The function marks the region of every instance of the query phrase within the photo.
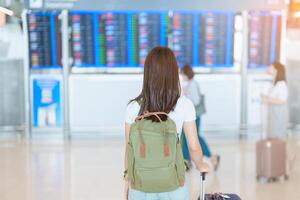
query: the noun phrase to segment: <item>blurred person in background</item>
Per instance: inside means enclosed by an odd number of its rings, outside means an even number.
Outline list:
[[[197,82],[194,78],[194,72],[191,66],[187,64],[185,64],[180,71],[180,73],[182,77],[182,93],[189,99],[193,102],[196,112],[196,124],[198,136],[198,139],[202,149],[203,153],[203,155],[209,158],[212,164],[215,171],[217,170],[220,162],[220,156],[218,155],[212,155],[212,154],[209,147],[200,133],[201,129],[201,116],[206,113],[205,106],[205,101],[204,96],[201,92],[200,88]],[[186,140],[185,135],[186,134],[182,134],[182,145],[183,153],[184,157],[187,162],[188,167],[189,169],[192,165],[191,164],[190,157]]]
[[[286,80],[285,66],[279,62],[276,62],[268,67],[267,73],[272,77],[272,85],[267,94],[261,96],[265,111],[263,112],[266,122],[264,123],[266,126],[266,131],[267,137],[277,137],[285,140],[287,134],[288,120],[288,105],[287,107],[288,99],[288,89],[287,85]]]
[[[265,95],[261,95],[263,106],[263,116],[265,121],[263,121],[264,130],[267,138],[272,137],[279,138],[286,141],[287,140],[288,120],[288,87],[286,81],[286,77],[285,66],[279,62],[276,62],[268,67],[267,72],[272,78],[272,85],[267,94]],[[295,162],[296,158],[296,153],[292,149],[290,145],[287,145],[287,156],[288,160],[287,165],[289,171],[291,170]]]

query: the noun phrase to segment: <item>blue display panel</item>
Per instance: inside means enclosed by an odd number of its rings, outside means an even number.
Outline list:
[[[73,61],[73,67],[124,67],[129,65],[129,44],[131,41],[132,34],[129,35],[129,15],[121,12],[85,12],[75,11],[70,13],[70,22],[72,29],[72,36],[71,45]]]
[[[119,13],[107,12],[109,13],[100,14],[100,17],[103,17],[104,26],[105,44],[106,66],[110,67],[113,66],[127,66],[128,64],[128,39],[130,39],[128,32],[127,17],[126,13]]]
[[[143,66],[146,56],[151,49],[156,46],[165,46],[167,43],[167,38],[168,18],[167,13],[153,12],[95,12],[73,11],[70,14],[70,23],[72,30],[71,46],[73,61],[73,67],[138,67]]]
[[[142,12],[137,14],[138,18],[137,19],[137,23],[132,25],[132,26],[135,30],[137,28],[137,37],[132,41],[136,40],[138,44],[136,50],[137,50],[138,64],[142,67],[144,63],[147,55],[149,51],[153,48],[157,46],[166,46],[167,42],[166,32],[167,32],[168,17],[166,13],[156,13]],[[135,27],[136,24],[136,28]]]
[[[197,19],[195,18],[193,13],[174,12],[171,18],[170,23],[171,27],[170,42],[169,46],[171,47],[180,66],[187,64],[196,65],[197,63],[192,61],[195,61],[194,57],[197,56],[192,53],[196,51],[194,44],[194,39],[196,39],[197,33],[194,28],[194,23]]]
[[[233,67],[233,39],[234,35],[233,26],[234,13],[216,12],[203,12],[198,15],[199,24],[198,27],[198,60],[198,65],[206,67]]]
[[[93,66],[95,63],[95,58],[94,54],[95,50],[94,45],[95,40],[94,42],[95,35],[93,34],[94,30],[94,24],[93,22],[94,18],[92,13],[87,13],[83,14],[79,13],[72,13],[70,16],[70,22],[72,31],[71,38],[71,52],[73,59],[73,65],[75,66],[86,67]]]
[[[62,50],[61,46],[62,42],[61,43],[60,23],[57,12],[31,12],[27,14],[28,33],[29,47],[29,64],[32,69],[42,69],[61,68],[62,64],[61,65]]]
[[[156,46],[169,46],[174,52],[180,66],[187,63],[193,66],[214,67],[233,67],[233,25],[234,14],[226,12],[156,12],[152,11],[142,12],[92,12],[72,11],[70,14],[70,25],[72,28],[72,34],[71,45],[73,61],[73,67],[142,67],[149,51]]]
[[[282,22],[281,14],[278,12],[259,12],[250,12],[249,25],[249,39],[248,44],[249,48],[248,55],[248,64],[249,62],[248,68],[253,69],[264,69],[275,61],[280,61],[280,50]]]
[[[32,78],[32,100],[33,104],[32,109],[32,126],[37,128],[46,127],[62,127],[62,120],[61,97],[61,78],[42,76],[40,77],[36,77]]]

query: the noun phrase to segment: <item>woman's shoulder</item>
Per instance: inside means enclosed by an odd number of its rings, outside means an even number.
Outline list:
[[[174,111],[174,115],[181,116],[179,117],[183,119],[183,121],[190,121],[195,120],[195,109],[193,104],[192,101],[185,96],[182,95],[178,100]]]
[[[198,84],[197,80],[194,79],[196,78],[193,78],[189,81],[194,84]]]
[[[126,111],[135,111],[140,109],[140,106],[138,102],[136,101],[133,101],[129,102],[126,109],[128,110]]]
[[[276,87],[283,88],[287,88],[287,83],[284,81],[278,81],[275,86]]]
[[[178,100],[176,106],[176,108],[184,108],[188,107],[193,106],[193,105],[192,101],[185,96],[186,95],[181,95]]]
[[[140,107],[138,103],[139,102],[133,101],[132,101],[127,105],[126,109],[125,122],[129,124],[132,124],[137,116],[139,112]]]
[[[277,84],[282,85],[287,85],[286,81],[280,80],[282,81],[278,81]]]
[[[179,111],[184,110],[182,111],[187,111],[194,108],[194,106],[191,100],[186,97],[187,96],[181,95],[178,99],[175,108],[175,110]],[[133,101],[129,103],[126,108],[126,112],[131,114],[132,115],[137,115],[140,109],[140,106],[138,102],[137,101]]]
[[[198,90],[199,89],[199,85],[197,81],[193,78],[193,79],[190,80],[189,87],[193,89],[194,90]]]

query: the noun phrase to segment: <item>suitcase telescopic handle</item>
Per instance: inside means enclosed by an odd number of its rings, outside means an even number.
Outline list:
[[[205,181],[207,172],[201,172],[200,174],[201,174],[200,188],[201,186],[200,190],[200,195],[198,200],[205,200]]]
[[[205,181],[206,177],[206,173],[208,172],[201,172],[201,177],[202,181]]]

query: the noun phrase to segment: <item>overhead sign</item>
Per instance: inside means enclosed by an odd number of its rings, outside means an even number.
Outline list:
[[[188,11],[193,10],[195,11],[200,10],[217,10],[230,11],[253,10],[265,10],[266,8],[269,10],[280,9],[284,9],[287,5],[285,0],[256,0],[248,1],[226,0],[208,0],[168,0],[166,1],[156,0],[93,0],[25,0],[25,8],[34,9],[38,8],[41,9],[62,9],[94,11],[101,10],[111,11],[126,10],[150,10],[154,11],[175,10],[184,10]],[[43,4],[41,7],[41,1]]]

